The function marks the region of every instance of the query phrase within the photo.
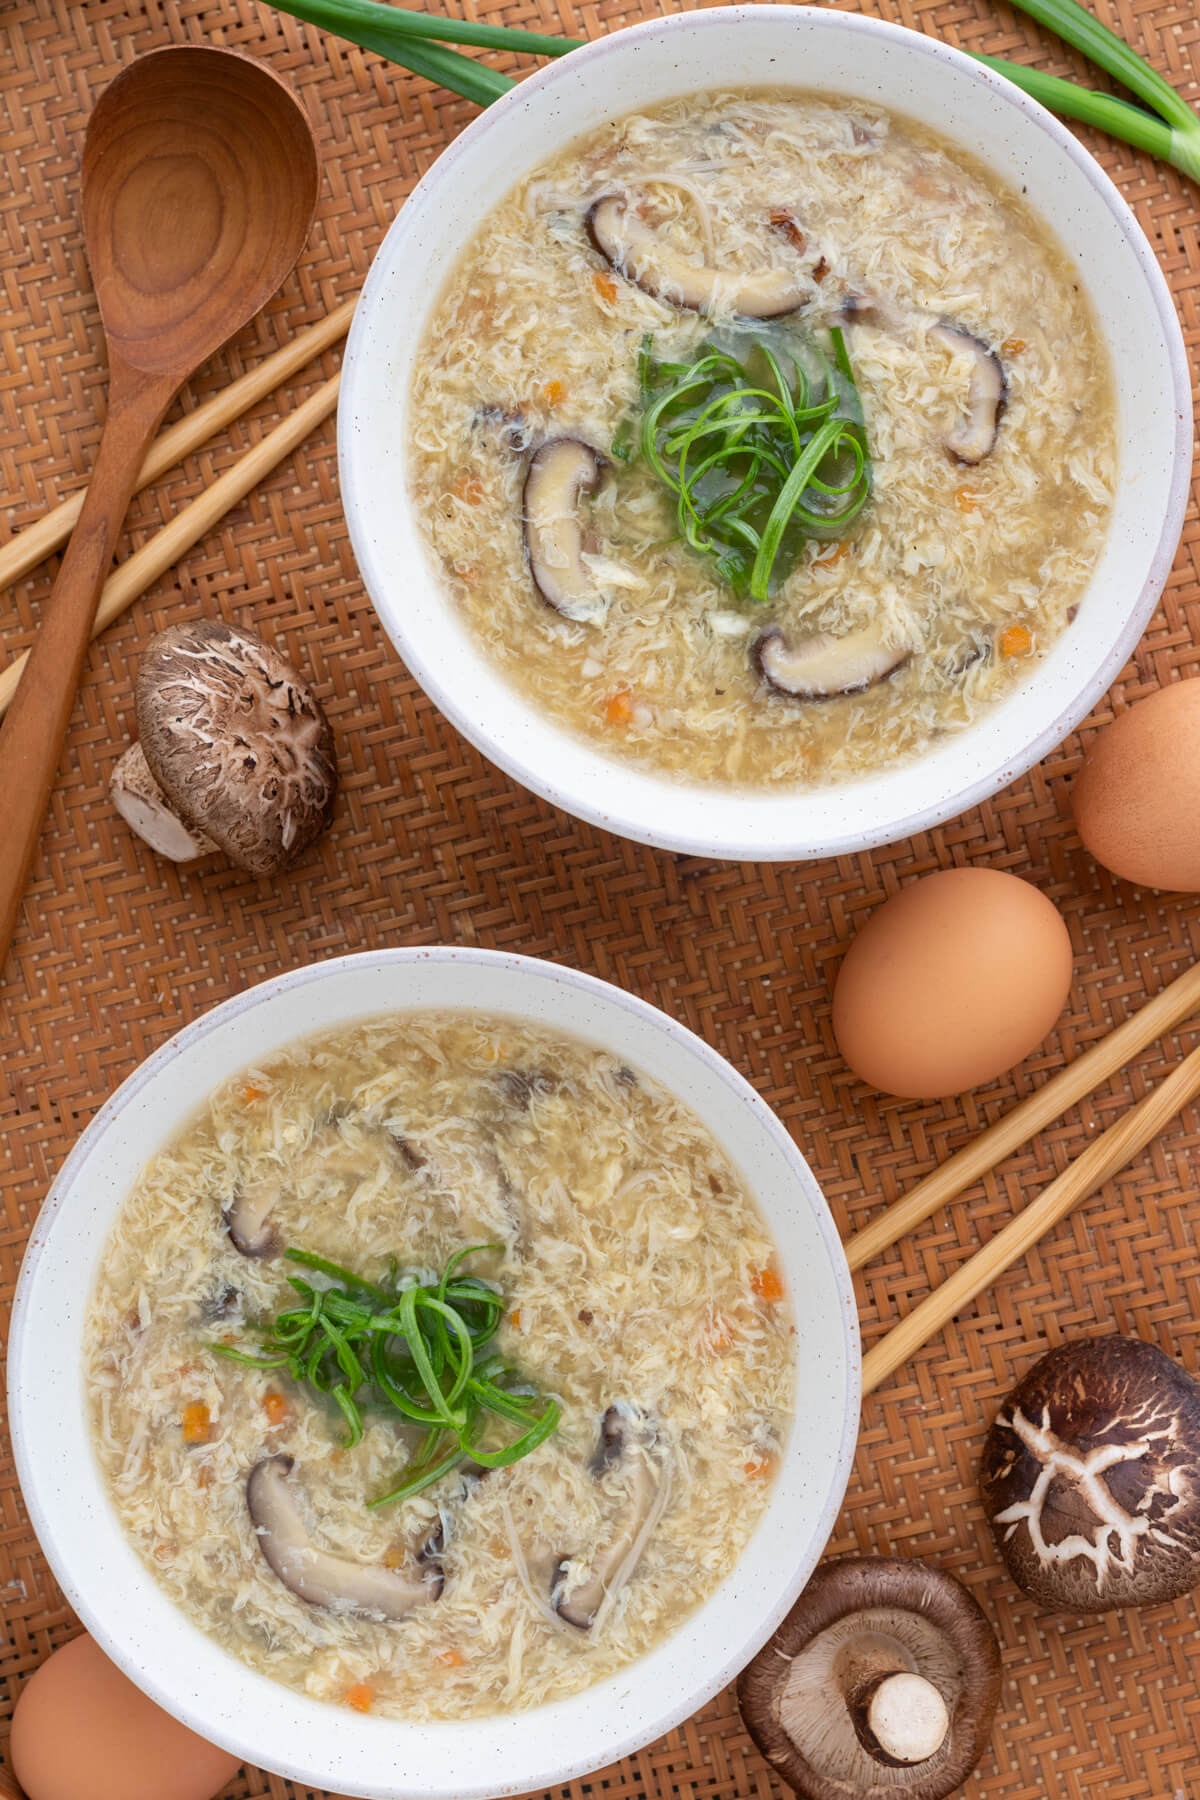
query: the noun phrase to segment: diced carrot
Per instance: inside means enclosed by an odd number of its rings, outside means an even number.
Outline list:
[[[522,1327],[522,1314],[520,1308],[514,1308],[509,1316],[509,1320],[511,1327],[515,1330],[520,1331]]]
[[[633,703],[630,691],[626,688],[621,688],[610,695],[605,705],[604,714],[606,723],[612,726],[624,726],[631,722],[633,714]]]
[[[272,1426],[278,1426],[285,1422],[290,1416],[290,1406],[285,1396],[275,1390],[268,1390],[263,1399],[263,1407],[269,1422]]]
[[[1032,634],[1024,625],[1014,624],[1004,629],[1000,635],[999,646],[1002,655],[1010,658],[1023,657],[1029,654],[1033,646]]]
[[[410,1551],[404,1544],[393,1544],[385,1551],[383,1559],[384,1566],[395,1571],[408,1565]]]
[[[782,1300],[785,1290],[779,1274],[773,1267],[769,1265],[755,1272],[751,1283],[754,1293],[759,1299],[772,1303]]]
[[[593,282],[598,295],[604,302],[611,305],[616,301],[618,291],[616,283],[607,275],[601,271],[596,271],[593,275]]]
[[[773,1466],[772,1459],[766,1456],[758,1455],[747,1461],[744,1465],[744,1473],[750,1480],[761,1480],[770,1474]]]
[[[455,1648],[451,1648],[436,1654],[433,1661],[445,1668],[458,1668],[463,1666],[464,1658],[461,1652]]]
[[[467,504],[474,506],[479,505],[485,497],[484,485],[478,476],[465,470],[458,475],[452,486],[452,493]]]
[[[561,405],[566,396],[566,387],[562,381],[556,378],[546,383],[541,390],[544,403],[549,408],[554,409]]]
[[[735,1333],[732,1324],[727,1318],[719,1317],[711,1322],[704,1334],[705,1343],[712,1351],[721,1351],[730,1347],[734,1341]]]
[[[369,1685],[362,1683],[356,1683],[348,1689],[344,1697],[346,1705],[358,1712],[364,1714],[370,1712],[374,1699],[374,1691]]]
[[[979,509],[980,497],[974,490],[966,487],[959,487],[955,493],[955,504],[959,511],[965,513],[970,513]]]
[[[1020,355],[1027,347],[1027,341],[1017,336],[1012,336],[1003,341],[1001,348],[1002,354],[1010,356]]]
[[[833,550],[820,558],[821,563],[826,566],[840,561],[852,553],[854,546],[853,539],[845,538],[837,542]]]
[[[268,1089],[263,1084],[251,1079],[246,1079],[240,1084],[238,1090],[238,1097],[243,1105],[252,1105],[267,1097]]]
[[[190,1444],[207,1444],[211,1437],[211,1418],[208,1406],[201,1401],[185,1405],[182,1416],[181,1427],[183,1442]]]

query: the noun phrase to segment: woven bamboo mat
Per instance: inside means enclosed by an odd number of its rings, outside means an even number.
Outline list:
[[[805,867],[733,866],[659,854],[572,822],[488,767],[439,716],[384,643],[357,577],[340,512],[331,422],[185,558],[93,651],[0,1005],[0,1306],[6,1314],[30,1221],[74,1137],[117,1083],[185,1020],[264,977],[315,958],[392,943],[479,943],[567,961],[634,990],[701,1032],[753,1080],[802,1144],[844,1232],[867,1217],[1200,954],[1200,907],[1136,893],[1097,871],[1074,837],[1064,801],[1084,740],[1118,708],[1177,674],[1200,673],[1200,523],[1194,502],[1162,608],[1116,688],[1082,733],[994,801],[937,831],[880,852]],[[923,1555],[960,1575],[992,1615],[1004,1647],[1007,1685],[992,1749],[966,1791],[972,1800],[1200,1800],[1200,1653],[1194,1602],[1090,1620],[1041,1616],[1002,1575],[976,1500],[973,1468],[997,1398],[1048,1343],[1104,1328],[1138,1332],[1200,1372],[1200,1260],[1196,1231],[1200,1117],[1192,1110],[867,1403],[855,1472],[832,1548]],[[136,53],[174,41],[212,39],[266,56],[301,87],[323,143],[326,184],[311,245],[279,298],[190,387],[189,406],[357,288],[386,226],[411,186],[473,112],[467,104],[248,0],[10,0],[0,15],[0,264],[4,277],[0,383],[0,495],[13,528],[80,483],[96,448],[104,392],[99,329],[78,232],[77,166],[84,121],[100,89]],[[163,623],[207,613],[256,625],[313,670],[339,735],[344,790],[333,832],[287,881],[260,885],[225,868],[183,875],[138,847],[105,800],[109,769],[131,730],[131,683],[140,646]],[[849,1077],[830,1036],[829,977],[854,926],[903,881],[937,867],[981,862],[1032,878],[1064,908],[1074,938],[1078,976],[1059,1031],[1015,1076],[960,1104],[885,1103]],[[1180,1047],[1168,1041],[865,1273],[859,1288],[865,1342],[872,1342],[1164,1071]],[[783,1791],[744,1736],[729,1692],[668,1738],[561,1795],[626,1800],[764,1800]],[[75,1628],[32,1537],[6,1446],[0,1452],[0,1710],[6,1720],[24,1678]],[[1194,365],[1200,366],[1200,193],[1146,158],[1088,139],[1135,208],[1174,289]],[[877,0],[884,15],[966,45],[1073,72],[1057,47],[995,0]],[[1200,97],[1200,18],[1195,0],[1096,0],[1097,9],[1195,101]],[[139,544],[275,422],[278,401],[266,404],[135,502],[125,543]],[[660,10],[654,0],[478,0],[478,16],[591,37]],[[4,653],[27,644],[53,570],[49,565],[0,601]],[[303,1800],[296,1786],[247,1769],[228,1795]],[[329,357],[290,390],[298,399],[336,366]]]

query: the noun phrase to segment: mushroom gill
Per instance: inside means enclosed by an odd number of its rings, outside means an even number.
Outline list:
[[[891,676],[911,660],[911,646],[886,644],[881,623],[877,619],[860,629],[841,636],[818,632],[793,642],[778,626],[770,626],[758,635],[750,649],[751,664],[757,674],[776,693],[797,699],[820,700],[858,693]]]
[[[597,489],[605,466],[597,452],[579,439],[564,437],[546,441],[531,459],[524,486],[523,505],[525,546],[532,579],[543,600],[566,618],[579,623],[599,623],[607,609],[607,599],[583,559],[583,533],[579,503]]]
[[[768,266],[753,272],[719,269],[707,263],[693,263],[640,217],[624,193],[612,193],[595,200],[585,216],[585,227],[593,245],[615,271],[653,297],[683,309],[706,313],[725,311],[749,318],[768,319],[794,312],[804,304],[809,292],[800,269]]]
[[[613,1535],[598,1551],[582,1581],[567,1585],[565,1557],[556,1558],[551,1577],[551,1603],[557,1616],[580,1631],[591,1630],[605,1601],[618,1594],[631,1578],[665,1507],[669,1485],[664,1461],[654,1453],[658,1435],[652,1422],[639,1410],[621,1401],[610,1406],[603,1417],[598,1443],[588,1468],[597,1481],[618,1470],[625,1479],[621,1513],[614,1522]]]
[[[942,1800],[960,1786],[986,1747],[1000,1689],[1000,1656],[994,1634],[979,1606],[954,1578],[915,1560],[867,1557],[836,1560],[819,1567],[783,1624],[738,1678],[738,1701],[746,1725],[764,1755],[790,1785],[810,1800],[880,1800],[895,1794],[911,1800]]]
[[[288,1480],[295,1464],[289,1455],[274,1455],[258,1461],[247,1480],[247,1506],[261,1552],[276,1576],[296,1597],[313,1606],[392,1619],[403,1618],[417,1606],[440,1599],[445,1577],[435,1552],[421,1558],[425,1572],[413,1575],[378,1564],[364,1564],[318,1549],[311,1540]]]

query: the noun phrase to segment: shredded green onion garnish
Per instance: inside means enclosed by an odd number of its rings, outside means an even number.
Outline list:
[[[767,600],[806,538],[842,538],[861,513],[871,492],[871,465],[861,407],[841,330],[830,331],[832,357],[811,340],[790,332],[706,342],[690,362],[656,361],[651,341],[644,342],[638,364],[642,409],[639,444],[642,458],[673,497],[679,534],[693,550],[714,560],[721,578],[759,603]]]
[[[279,1312],[262,1338],[261,1352],[247,1352],[221,1343],[209,1346],[230,1360],[259,1369],[286,1369],[295,1382],[335,1401],[346,1421],[350,1447],[361,1440],[364,1429],[363,1408],[368,1406],[425,1429],[423,1439],[398,1483],[367,1504],[374,1508],[412,1496],[467,1461],[486,1469],[508,1466],[522,1459],[553,1433],[561,1416],[558,1401],[534,1391],[499,1353],[479,1354],[494,1338],[505,1310],[502,1295],[482,1280],[458,1272],[466,1257],[503,1247],[477,1244],[454,1255],[435,1284],[423,1284],[393,1268],[381,1283],[373,1283],[336,1264],[300,1249],[287,1249],[286,1258],[340,1285],[317,1287],[297,1276],[287,1277],[303,1304]],[[517,1428],[498,1446],[484,1428],[487,1414]]]

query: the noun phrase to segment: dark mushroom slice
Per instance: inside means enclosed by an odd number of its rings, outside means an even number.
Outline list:
[[[668,243],[635,212],[624,193],[613,193],[596,200],[585,215],[585,226],[592,244],[616,272],[655,298],[683,309],[706,313],[724,310],[747,318],[766,319],[783,316],[799,309],[808,296],[802,270],[769,266],[754,272],[722,270],[707,264],[694,264]]]
[[[330,824],[337,783],[332,730],[309,686],[275,648],[251,633],[209,620],[171,627],[152,639],[142,657],[134,690],[141,757],[123,756],[114,773],[113,799],[129,822],[155,847],[178,860],[189,860],[188,839],[198,856],[218,847],[235,864],[256,876],[277,873],[291,862]]]
[[[980,1607],[954,1578],[915,1560],[870,1557],[835,1560],[818,1569],[784,1623],[738,1678],[738,1702],[747,1728],[765,1757],[796,1791],[812,1800],[881,1800],[895,1794],[914,1800],[942,1800],[961,1785],[986,1748],[1000,1690],[1000,1656],[994,1633]]]
[[[531,459],[524,487],[523,505],[525,545],[531,576],[542,599],[566,618],[579,623],[597,623],[607,610],[607,599],[583,561],[583,532],[580,516],[580,502],[597,489],[606,464],[586,442],[565,436],[544,443]]]
[[[247,1505],[261,1552],[274,1573],[289,1591],[308,1604],[344,1613],[350,1612],[395,1619],[406,1617],[416,1606],[437,1601],[442,1591],[442,1569],[436,1561],[424,1574],[414,1576],[376,1564],[364,1564],[320,1550],[311,1541],[288,1480],[295,1464],[289,1455],[277,1455],[259,1460],[247,1480]]]
[[[816,633],[792,642],[777,625],[766,628],[750,646],[751,665],[763,681],[776,693],[797,699],[822,700],[858,693],[895,674],[912,658],[911,646],[886,644],[881,625],[876,621],[841,637],[826,633]]]
[[[1135,1338],[1114,1335],[1062,1344],[1040,1359],[1009,1394],[991,1426],[983,1451],[980,1479],[983,1504],[1004,1560],[1016,1584],[1049,1610],[1097,1612],[1174,1600],[1200,1585],[1200,1383],[1155,1346]]]
[[[974,334],[961,326],[942,321],[931,328],[928,335],[953,352],[970,352],[972,364],[965,410],[943,441],[952,458],[963,464],[975,466],[994,450],[999,425],[1008,397],[1007,377],[1000,359],[990,347]]]
[[[243,1296],[239,1288],[227,1283],[222,1283],[203,1296],[199,1304],[200,1317],[207,1325],[241,1318]]]
[[[280,1239],[272,1219],[281,1195],[279,1184],[268,1179],[244,1186],[239,1183],[232,1200],[223,1215],[226,1230],[234,1246],[243,1256],[258,1260],[274,1255],[280,1247]]]
[[[598,1553],[585,1580],[567,1592],[563,1590],[564,1557],[556,1558],[551,1577],[551,1604],[561,1620],[583,1632],[591,1629],[606,1598],[619,1592],[631,1578],[661,1514],[668,1493],[664,1460],[654,1454],[657,1435],[652,1422],[639,1410],[625,1403],[614,1403],[604,1414],[597,1446],[588,1468],[596,1480],[625,1464],[632,1468],[625,1508],[611,1540]]]
[[[534,1099],[544,1099],[558,1090],[560,1083],[555,1074],[535,1068],[504,1071],[498,1078],[499,1085],[507,1101],[517,1109],[528,1111]]]

